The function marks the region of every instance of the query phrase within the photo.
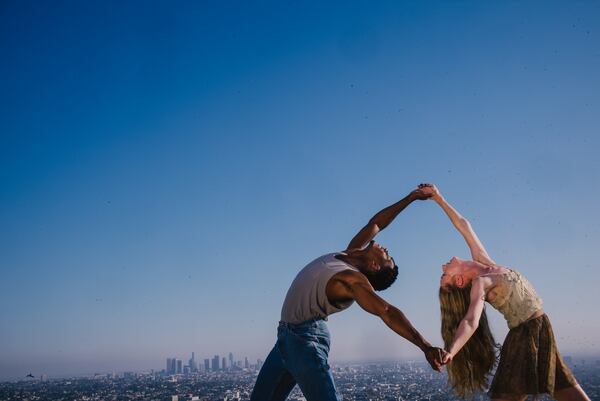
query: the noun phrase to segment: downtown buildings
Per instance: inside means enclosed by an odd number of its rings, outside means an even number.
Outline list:
[[[164,370],[164,374],[169,375],[176,375],[194,373],[216,372],[229,371],[240,371],[246,369],[256,368],[259,369],[262,365],[262,361],[259,359],[256,364],[252,365],[249,362],[246,356],[243,361],[241,360],[235,360],[233,353],[229,352],[228,357],[222,357],[219,355],[215,355],[211,358],[205,358],[202,363],[198,363],[195,358],[195,353],[192,352],[191,357],[186,365],[183,365],[183,360],[176,358],[166,358],[166,366]]]

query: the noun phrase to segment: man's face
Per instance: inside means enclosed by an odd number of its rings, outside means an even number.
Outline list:
[[[392,269],[395,264],[392,257],[390,257],[387,248],[382,247],[382,246],[374,241],[371,241],[366,249],[371,261],[369,268],[375,272],[387,268]]]

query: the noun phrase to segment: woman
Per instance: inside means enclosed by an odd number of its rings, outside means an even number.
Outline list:
[[[530,394],[534,395],[548,393],[558,400],[589,400],[558,352],[550,323],[541,306],[542,302],[531,285],[519,272],[496,264],[487,253],[468,221],[446,202],[434,185],[421,183],[420,187],[431,191],[433,200],[443,209],[469,246],[473,260],[464,260],[454,257],[443,266],[439,293],[442,323],[442,333],[447,353],[444,358],[450,382],[459,396],[464,397],[487,388],[487,379],[495,365],[497,346],[489,328],[484,308],[486,301],[505,316],[510,330],[501,349],[499,363],[489,391],[492,400],[523,400]]]

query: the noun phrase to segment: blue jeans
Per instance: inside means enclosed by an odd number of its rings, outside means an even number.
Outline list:
[[[279,322],[277,341],[262,367],[250,398],[251,401],[281,401],[285,400],[295,385],[298,384],[307,401],[342,401],[341,397],[336,390],[330,368],[327,362],[330,344],[330,335],[327,326],[323,320],[313,320],[301,323],[295,324]]]

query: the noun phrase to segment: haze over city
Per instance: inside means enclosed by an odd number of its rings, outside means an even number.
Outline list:
[[[166,358],[187,359],[193,351],[200,360],[230,353],[250,360],[265,359],[275,340],[279,311],[289,285],[301,267],[322,254],[342,250],[374,213],[405,196],[421,182],[433,182],[472,223],[491,256],[500,264],[519,269],[535,285],[551,320],[563,355],[600,355],[600,320],[596,305],[600,270],[599,158],[600,72],[600,2],[417,2],[340,2],[289,4],[281,2],[63,2],[57,3],[4,1],[0,7],[0,226],[0,381],[33,373],[57,375],[164,368]],[[438,294],[440,266],[454,256],[469,257],[467,246],[434,202],[414,202],[378,238],[401,268],[397,282],[380,295],[401,309],[428,340],[441,346]],[[329,320],[332,361],[423,359],[420,351],[356,305]],[[487,311],[499,343],[509,329],[499,313]]]

